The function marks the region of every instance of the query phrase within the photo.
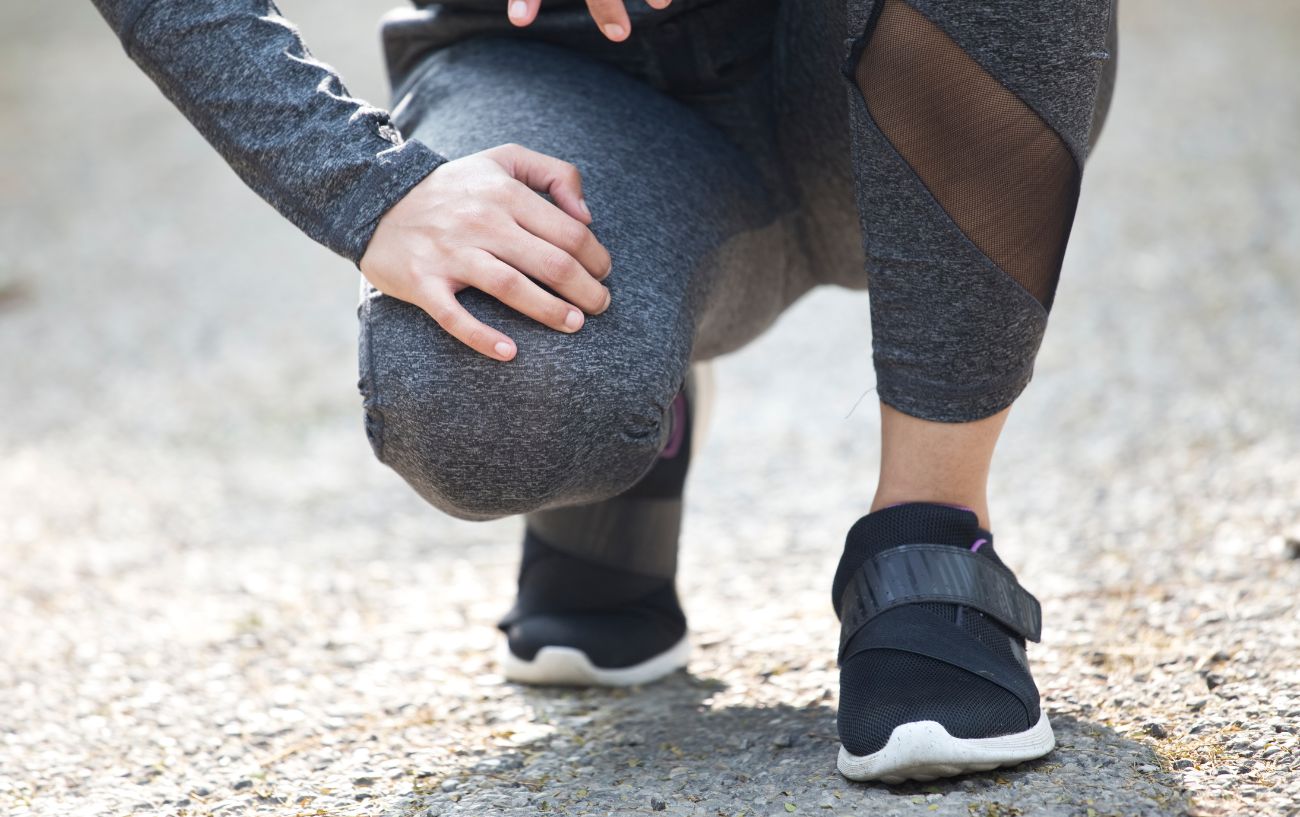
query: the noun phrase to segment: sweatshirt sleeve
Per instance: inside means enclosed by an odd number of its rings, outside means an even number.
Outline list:
[[[446,159],[418,141],[404,141],[391,122],[388,113],[349,96],[337,73],[308,53],[294,26],[281,15],[272,0],[92,0],[123,43],[126,51],[249,186],[311,238],[358,264],[382,214]]]

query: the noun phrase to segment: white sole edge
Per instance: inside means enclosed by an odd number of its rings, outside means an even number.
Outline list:
[[[532,660],[525,660],[513,654],[507,644],[503,644],[501,661],[503,674],[506,679],[514,682],[539,685],[588,686],[622,687],[649,683],[659,679],[687,665],[691,649],[688,633],[669,649],[638,664],[622,668],[603,668],[595,666],[583,651],[572,647],[556,646],[543,646]]]
[[[992,738],[964,739],[952,737],[941,724],[934,721],[921,721],[899,725],[894,729],[886,745],[875,753],[856,757],[841,745],[837,763],[838,771],[847,778],[856,781],[878,781],[894,785],[908,780],[925,781],[972,772],[986,771],[1041,757],[1055,748],[1055,737],[1045,711],[1032,728],[1020,733]]]

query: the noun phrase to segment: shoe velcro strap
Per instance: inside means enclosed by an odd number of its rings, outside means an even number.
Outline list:
[[[872,618],[886,610],[906,604],[936,602],[967,606],[985,613],[1023,637],[1036,642],[1041,638],[1041,608],[1037,599],[1021,587],[1010,570],[987,558],[965,549],[938,544],[909,544],[885,550],[863,563],[845,589],[841,606],[843,620],[841,630],[840,652],[856,632]]]

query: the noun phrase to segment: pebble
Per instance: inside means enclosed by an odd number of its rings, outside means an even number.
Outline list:
[[[1300,560],[1300,538],[1294,537],[1287,537],[1284,543],[1284,550],[1286,558],[1294,560]]]

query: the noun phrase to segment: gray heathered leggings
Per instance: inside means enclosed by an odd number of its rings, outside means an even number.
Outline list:
[[[599,501],[625,490],[650,468],[666,438],[665,413],[692,363],[735,350],[762,333],[787,306],[819,284],[869,289],[879,399],[911,415],[949,423],[983,418],[1009,406],[1027,384],[1043,333],[1078,194],[1081,168],[1104,115],[1114,64],[1113,8],[1109,0],[678,0],[664,13],[634,1],[632,39],[616,46],[602,41],[584,9],[563,6],[528,29],[511,30],[502,10],[426,9],[387,24],[389,54],[441,26],[472,33],[418,55],[397,77],[395,120],[403,132],[453,159],[510,141],[573,162],[581,171],[597,237],[613,255],[612,306],[572,336],[552,331],[472,289],[461,294],[469,311],[517,340],[518,356],[506,364],[484,358],[449,336],[418,308],[365,288],[362,299],[360,361],[367,430],[376,454],[436,507],[461,518],[483,519]]]

